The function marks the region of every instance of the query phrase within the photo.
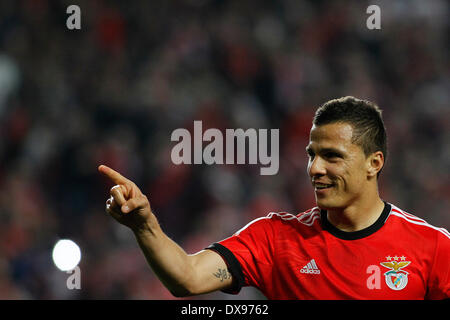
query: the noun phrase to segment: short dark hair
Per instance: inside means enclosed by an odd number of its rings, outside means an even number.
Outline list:
[[[353,128],[352,142],[360,146],[363,150],[366,157],[377,151],[381,151],[386,162],[387,154],[387,140],[386,131],[382,117],[382,110],[373,102],[366,100],[361,100],[351,96],[348,96],[328,101],[318,108],[313,119],[313,124],[317,126],[339,122],[351,124]],[[381,173],[380,169],[377,176]]]

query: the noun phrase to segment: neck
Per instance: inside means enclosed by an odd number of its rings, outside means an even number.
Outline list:
[[[329,222],[337,228],[343,231],[350,232],[358,231],[368,227],[377,221],[382,212],[384,207],[384,203],[378,195],[371,201],[357,201],[351,205],[343,209],[327,210],[327,217]]]

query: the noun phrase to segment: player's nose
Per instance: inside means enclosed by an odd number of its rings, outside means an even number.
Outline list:
[[[308,163],[308,169],[307,167],[308,174],[311,178],[319,176],[322,176],[326,174],[326,170],[324,162],[322,161],[320,157],[315,157],[314,159],[310,159]]]

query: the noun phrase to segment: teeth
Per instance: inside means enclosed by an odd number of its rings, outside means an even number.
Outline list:
[[[314,185],[316,186],[315,187],[319,189],[322,189],[327,188],[333,185],[329,184],[322,184],[318,183]]]

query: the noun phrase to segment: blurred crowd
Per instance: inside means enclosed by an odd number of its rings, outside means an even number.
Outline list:
[[[169,299],[173,298],[153,274],[130,231],[106,215],[104,208],[112,183],[96,172],[99,164],[109,165],[135,182],[148,197],[164,231],[189,253],[194,253],[232,234],[250,221],[274,211],[299,213],[316,205],[306,171],[307,159],[305,151],[315,108],[330,99],[348,95],[374,101],[381,107],[387,129],[389,155],[380,179],[381,198],[440,227],[450,228],[450,107],[450,67],[448,58],[449,4],[445,0],[353,1],[282,0],[272,2],[231,0],[123,1],[0,1],[0,299]],[[260,165],[173,165],[170,156],[174,144],[169,138],[176,128],[192,129],[194,120],[202,120],[204,128],[280,128],[280,164],[278,175],[264,176],[259,175]],[[57,269],[51,259],[52,246],[61,238],[73,239],[81,248],[81,290],[70,290],[65,286],[68,274]],[[255,289],[245,288],[237,297],[218,292],[195,299],[263,299]],[[368,4],[378,4],[381,9],[381,30],[369,30],[366,26]],[[68,30],[66,7],[75,3],[81,8],[81,30]]]

